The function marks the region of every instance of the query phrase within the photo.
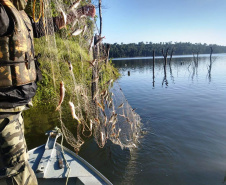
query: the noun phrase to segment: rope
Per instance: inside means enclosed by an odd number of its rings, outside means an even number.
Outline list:
[[[36,24],[40,19],[42,15],[44,19],[44,5],[43,0],[40,0],[40,10],[38,19],[35,18],[35,6],[36,0],[34,0],[33,5],[33,19]]]
[[[60,134],[62,134],[61,145],[61,149],[63,157],[65,161],[67,167],[69,171],[68,172],[66,181],[65,185],[67,185],[70,173],[71,169],[66,159],[63,147],[63,133]]]
[[[66,166],[69,171],[68,172],[66,181],[65,185],[67,185],[70,173],[71,169],[66,159],[63,147],[63,137],[64,137],[63,133],[59,128],[58,132],[61,133],[62,137],[61,142],[61,146],[60,144],[61,148],[62,154],[66,164]],[[61,111],[60,113],[60,120],[61,118]]]
[[[7,60],[3,60],[5,61],[0,60],[0,66],[9,66],[23,63],[31,62],[35,60],[36,59],[31,59],[31,60],[17,61]]]

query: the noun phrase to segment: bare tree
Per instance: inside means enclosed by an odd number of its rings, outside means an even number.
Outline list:
[[[162,54],[164,58],[164,67],[166,67],[167,63],[167,59],[169,48],[166,49],[166,51],[165,53],[163,47],[162,49]]]
[[[213,61],[212,63],[212,57],[213,49],[214,48],[210,47],[210,65],[208,67],[208,74],[209,82],[211,82],[211,75],[212,65]]]
[[[194,48],[193,49],[193,53],[192,51],[193,55],[194,61],[196,68],[198,65],[199,57],[200,49],[199,45],[198,45]],[[196,58],[195,56],[196,53]]]
[[[153,50],[153,88],[155,85],[154,86],[155,83],[155,75],[154,71],[155,67],[155,50]]]
[[[167,77],[166,67],[164,67],[164,77],[162,83],[162,87],[165,82],[166,88],[168,86],[168,82]]]
[[[212,59],[213,48],[211,46],[210,49],[211,50],[210,53],[210,62]]]
[[[99,36],[101,36],[102,32],[102,4],[101,6],[102,2],[103,1],[99,0],[99,10],[100,24],[100,31]]]
[[[171,65],[172,58],[174,50],[174,45],[171,50],[170,58],[169,65]]]
[[[169,48],[166,49],[166,51],[165,53],[163,47],[162,50],[162,54],[164,58],[164,79],[163,77],[162,85],[165,83],[166,86],[168,86],[167,74],[166,71],[167,59]]]

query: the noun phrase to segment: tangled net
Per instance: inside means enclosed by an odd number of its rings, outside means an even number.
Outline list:
[[[61,128],[67,142],[78,152],[85,139],[93,136],[99,147],[103,148],[108,140],[123,147],[134,148],[140,133],[140,118],[131,107],[125,98],[117,82],[113,84],[115,78],[115,74],[111,65],[107,62],[108,56],[107,47],[102,43],[103,37],[97,35],[94,37],[95,26],[94,21],[90,16],[86,16],[84,12],[89,10],[90,2],[79,0],[75,3],[67,1],[43,0],[29,3],[26,11],[37,21],[42,21],[43,25],[40,30],[44,36],[41,41],[42,45],[38,50],[42,53],[42,68],[48,79],[52,80],[56,96],[53,99],[56,105],[56,109],[59,113],[59,117]],[[63,17],[64,13],[70,15],[72,11],[76,18],[58,34],[54,34],[54,23],[52,17]],[[76,9],[71,9],[77,2]],[[83,53],[89,53],[88,57]],[[73,125],[68,125],[68,123],[73,123]]]

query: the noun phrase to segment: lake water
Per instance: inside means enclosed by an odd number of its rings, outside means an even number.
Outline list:
[[[211,71],[209,70],[210,62],[209,55],[200,55],[198,65],[194,64],[192,56],[182,57],[178,56],[173,59],[171,63],[171,67],[167,65],[165,78],[163,63],[163,59],[156,59],[153,84],[153,67],[151,58],[137,59],[115,60],[114,64],[120,71],[122,75],[118,82],[130,104],[142,118],[143,128],[148,132],[140,141],[138,148],[131,153],[131,158],[126,169],[127,176],[123,177],[121,184],[140,184],[163,185],[171,184],[188,185],[194,184],[201,185],[211,185],[224,184],[224,180],[226,173],[226,54],[221,54],[212,56],[212,61]],[[127,74],[130,70],[130,76]]]
[[[142,128],[147,132],[141,138],[137,148],[131,151],[126,149],[122,150],[118,145],[112,145],[109,141],[103,149],[99,148],[92,138],[83,145],[79,155],[89,162],[102,173],[114,184],[124,184],[176,185],[215,185],[226,184],[224,181],[226,174],[226,54],[221,54],[217,55],[213,55],[212,60],[211,71],[209,55],[199,55],[198,65],[195,65],[192,56],[179,56],[173,57],[170,67],[167,63],[166,72],[164,70],[162,57],[155,60],[154,81],[153,78],[153,67],[151,58],[120,59],[113,61],[114,65],[118,68],[122,75],[118,82],[127,100],[140,116],[143,124]],[[41,121],[39,116],[35,119],[29,119],[29,111],[25,117],[26,136],[28,143],[28,147],[32,148],[44,143],[46,139],[42,134],[47,130],[51,129],[55,126],[54,123],[57,119],[57,115],[49,115],[47,110],[37,110],[31,110],[41,116]]]

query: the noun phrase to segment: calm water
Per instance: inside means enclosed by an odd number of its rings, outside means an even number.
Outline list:
[[[175,58],[171,64],[171,68],[167,65],[165,81],[164,76],[163,59],[157,59],[155,67],[155,77],[153,85],[153,72],[152,59],[118,60],[113,62],[122,74],[119,83],[126,97],[133,108],[137,108],[136,112],[141,116],[144,128],[149,132],[139,141],[141,142],[138,149],[132,152],[132,156],[127,168],[128,177],[122,180],[122,184],[142,184],[161,185],[172,184],[187,185],[196,184],[211,185],[224,184],[226,168],[226,55],[215,55],[210,73],[208,73],[208,67],[210,64],[209,56],[202,55],[199,59],[198,66],[194,66],[192,57]],[[130,76],[127,75],[130,70]],[[168,83],[166,86],[166,79]]]
[[[193,58],[188,56],[184,57],[175,57],[171,63],[171,68],[168,64],[164,74],[163,59],[156,59],[154,76],[155,76],[153,84],[153,73],[152,58],[139,59],[115,60],[113,62],[120,71],[122,75],[118,82],[130,104],[142,118],[143,128],[148,133],[141,138],[137,148],[132,151],[124,150],[108,142],[106,147],[100,150],[93,140],[89,139],[83,146],[79,154],[102,173],[114,184],[131,184],[172,185],[176,184],[181,185],[216,185],[225,184],[224,179],[226,175],[226,54],[214,55],[211,72],[208,72],[210,61],[208,55],[200,55],[198,65],[194,65]],[[35,119],[31,118],[29,111],[25,117],[26,136],[28,141],[28,147],[32,148],[44,143],[47,139],[42,135],[45,131],[54,127],[57,117],[54,115],[49,115],[46,109],[40,110],[32,110],[37,115]],[[130,70],[130,76],[127,75]]]

